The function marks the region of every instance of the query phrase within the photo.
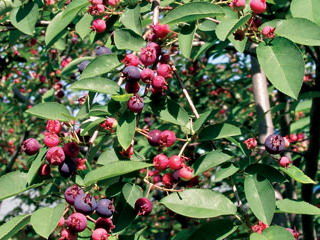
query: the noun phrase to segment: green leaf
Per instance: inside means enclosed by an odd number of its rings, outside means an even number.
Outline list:
[[[132,172],[145,168],[152,166],[152,164],[144,163],[145,162],[129,161],[116,161],[118,162],[113,162],[109,164],[106,166],[100,167],[94,170],[89,172],[85,177],[84,182],[85,180],[85,185],[88,186],[102,180],[108,179],[110,178],[119,176]]]
[[[65,121],[69,121],[73,119],[68,110],[64,105],[54,102],[48,102],[44,103],[41,103],[34,106],[26,111],[28,113],[36,116],[43,119],[54,120]]]
[[[217,150],[218,151],[212,151],[205,155],[200,157],[194,164],[193,167],[195,171],[195,175],[198,175],[206,171],[232,159],[232,156],[228,155]]]
[[[162,19],[161,23],[165,24],[172,23],[187,22],[191,22],[202,18],[209,17],[220,16],[224,15],[222,8],[214,4],[209,3],[205,2],[191,2],[193,3],[189,3],[179,6],[171,11]]]
[[[284,228],[277,226],[270,226],[270,227],[266,229],[262,232],[262,236],[265,238],[261,238],[261,239],[262,240],[294,240],[294,238],[292,234],[287,230]],[[255,238],[256,240],[260,239],[260,238]]]
[[[178,125],[185,126],[187,125],[189,121],[189,117],[188,114],[185,109],[181,107],[178,103],[169,99],[167,101],[166,108],[160,112],[160,118],[165,121],[173,123]]]
[[[297,214],[314,215],[320,215],[320,209],[317,207],[307,202],[303,201],[299,201],[287,199],[282,199],[284,200],[278,200],[276,203],[277,208],[282,212]]]
[[[315,184],[315,182],[313,180],[303,173],[303,171],[298,168],[297,167],[292,165],[293,166],[287,167],[289,168],[284,168],[280,167],[281,172],[282,171],[292,178],[298,182],[305,184]]]
[[[137,34],[140,35],[142,34],[142,26],[140,12],[140,5],[138,4],[134,7],[127,7],[124,13],[121,15],[120,20],[121,22],[126,28],[131,30]]]
[[[75,90],[87,90],[92,92],[96,92],[108,94],[113,95],[117,94],[120,88],[119,87],[117,83],[111,80],[101,77],[97,77],[93,78],[90,78],[82,79],[73,83],[70,87],[70,89]]]
[[[262,68],[266,74],[271,83],[280,91],[295,99],[297,98],[303,82],[304,72],[304,62],[303,57],[298,47],[290,41],[286,39],[282,38],[277,38],[272,41],[271,45],[260,44],[257,48],[257,54],[259,62]]]
[[[0,16],[4,15],[7,12],[11,11],[13,8],[14,7],[13,4],[12,0],[4,0],[0,1]]]
[[[206,127],[200,132],[199,137],[201,141],[211,140],[225,138],[227,137],[241,135],[241,130],[237,127],[228,123],[223,123],[225,124],[217,124]]]
[[[80,57],[82,58],[78,58],[69,63],[66,67],[64,67],[61,73],[61,75],[66,75],[71,74],[74,70],[78,69],[78,65],[84,61],[89,60],[90,60],[90,61],[94,59],[94,57]]]
[[[188,189],[184,191],[177,193],[173,193],[163,198],[160,202],[172,211],[177,213],[181,215],[193,218],[210,218],[225,215],[231,215],[236,214],[236,207],[230,200],[220,193],[207,189]]]
[[[126,111],[120,118],[118,124],[116,134],[117,132],[117,137],[120,144],[123,148],[123,149],[127,149],[130,145],[134,136],[135,132],[136,124],[136,118],[133,112],[129,111]]]
[[[119,159],[114,149],[115,148],[112,148],[108,149],[101,154],[98,159],[97,164],[106,165],[110,164],[108,163],[119,161]]]
[[[246,172],[253,175],[253,174],[257,174],[266,178],[272,183],[272,182],[279,183],[284,182],[286,179],[286,177],[279,171],[273,167],[268,165],[262,164],[253,164],[246,168]]]
[[[216,111],[210,110],[205,112],[199,115],[201,116],[197,119],[195,121],[193,125],[193,130],[196,132],[202,127],[209,118],[209,117],[214,115]]]
[[[229,42],[230,41],[237,51],[243,53],[245,51],[248,40],[247,38],[243,39],[242,41],[236,40],[235,39],[234,35],[230,35],[228,38]]]
[[[278,35],[286,38],[296,43],[304,45],[313,46],[320,46],[320,26],[306,19],[300,18],[291,18],[293,19],[289,19],[281,21],[278,25],[275,32]]]
[[[136,200],[143,197],[143,191],[141,187],[137,185],[128,183],[127,183],[123,186],[122,191],[122,193],[127,203],[128,203],[133,209],[136,201]]]
[[[93,30],[89,27],[91,27],[92,22],[94,19],[94,17],[93,16],[89,14],[85,14],[77,24],[76,23],[75,29],[77,33],[78,33],[82,40],[83,39],[90,34],[89,33]]]
[[[120,95],[114,95],[110,97],[115,101],[120,102],[125,102],[129,100],[133,95],[134,94],[124,94]]]
[[[240,170],[240,169],[233,164],[231,163],[225,163],[227,164],[223,164],[219,170],[217,170],[215,175],[214,182],[218,182],[233,175]]]
[[[46,148],[41,148],[37,156],[33,161],[29,170],[27,174],[27,183],[28,185],[31,184],[31,183],[36,176],[41,165],[43,161],[42,161],[45,154],[46,154],[47,150]]]
[[[59,204],[53,208],[49,208],[49,207],[45,208],[41,208],[34,212],[31,217],[31,224],[36,233],[43,237],[47,239],[50,235],[55,229],[60,219],[63,215],[63,213],[65,209],[65,204]]]
[[[244,16],[239,19],[227,19],[223,20],[220,24],[219,23],[216,29],[216,34],[218,38],[222,41],[224,41],[233,33],[238,29],[244,25],[251,17],[250,13],[249,15]]]
[[[37,3],[32,1],[13,9],[11,12],[10,16],[10,20],[13,26],[20,30],[22,32],[29,35],[33,35],[35,30],[35,26],[38,19],[39,13],[39,8]]]
[[[268,240],[266,237],[261,234],[256,233],[252,233],[250,236],[250,240]]]
[[[192,49],[192,44],[196,30],[196,23],[194,22],[189,25],[187,25],[183,26],[179,34],[179,38],[178,36],[179,42],[179,48],[183,56],[187,58],[190,58],[191,53]]]
[[[89,5],[89,2],[86,0],[79,0],[75,1],[72,1],[67,7],[64,11],[56,15],[51,21],[46,30],[45,38],[45,42],[47,46],[48,47],[58,40],[63,33],[65,29],[76,17],[81,9],[82,9]]]
[[[0,239],[3,240],[8,240],[10,239],[23,228],[29,223],[30,219],[30,215],[22,215],[13,218],[2,225],[0,227]]]
[[[305,18],[318,24],[319,26],[320,24],[320,1],[316,0],[293,0],[291,4],[291,8],[290,9],[293,16],[293,17],[298,18]]]
[[[81,79],[96,77],[109,72],[113,70],[120,65],[120,63],[117,57],[117,55],[113,54],[110,54],[106,55],[102,55],[95,58],[85,69],[81,75]]]
[[[263,222],[270,225],[274,214],[276,205],[275,200],[276,202],[274,190],[270,182],[265,178],[261,176],[257,175],[246,175],[244,183],[244,187],[245,195],[251,209],[256,217]]]
[[[127,50],[140,51],[141,48],[145,47],[146,43],[144,39],[140,36],[134,32],[128,29],[119,29],[114,32],[114,41],[117,48],[117,49],[122,50],[120,49]]]

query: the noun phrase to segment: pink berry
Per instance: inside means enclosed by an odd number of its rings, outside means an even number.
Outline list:
[[[65,159],[65,154],[62,148],[60,147],[52,147],[51,149],[50,147],[46,154],[46,158],[48,162],[52,165],[59,165],[63,163]]]
[[[290,232],[293,236],[295,239],[296,240],[298,240],[300,235],[300,233],[299,232],[295,230],[290,228],[286,228],[286,230]]]
[[[252,226],[251,229],[252,231],[260,234],[264,231],[262,230],[264,230],[270,226],[266,224],[261,221],[259,221],[258,224]]]
[[[26,140],[22,143],[22,148],[21,146],[22,151],[23,151],[28,155],[33,155],[37,153],[38,153],[38,152],[41,147],[41,146],[37,140],[33,138],[30,138]]]
[[[157,53],[155,48],[148,46],[146,47],[141,49],[140,57],[140,61],[146,66],[148,66],[154,64],[157,58]]]
[[[140,74],[141,80],[145,83],[149,84],[151,83],[153,78],[154,78],[154,71],[148,68],[146,68],[142,70]]]
[[[106,130],[110,130],[109,131],[116,128],[118,124],[117,120],[115,118],[109,117],[104,121],[104,122],[99,125]]]
[[[92,24],[91,28],[95,31],[99,33],[101,33],[105,31],[106,29],[106,22],[104,20],[100,19],[97,19],[93,21]]]
[[[177,171],[180,178],[181,179],[185,181],[187,181],[191,180],[194,176],[194,171],[191,167],[187,166],[185,166],[181,168]]]
[[[176,140],[176,136],[174,132],[169,130],[164,130],[166,131],[161,132],[160,137],[160,142],[159,140],[160,145],[168,147],[172,146],[175,142]]]
[[[67,218],[66,223],[66,224],[69,228],[71,230],[75,232],[81,232],[85,230],[87,226],[87,221],[86,216],[80,213],[73,213]]]
[[[156,37],[156,38],[160,38],[161,39],[166,37],[170,32],[170,30],[169,25],[165,24],[157,24],[152,26],[153,31]]]
[[[71,157],[77,157],[80,151],[80,148],[78,144],[74,142],[72,142],[64,144],[63,149],[64,152],[66,156]]]
[[[58,223],[58,227],[60,227],[64,226],[65,222],[65,221],[64,217],[61,217]]]
[[[282,167],[287,168],[292,162],[288,157],[284,156],[282,157],[281,157],[279,161],[279,165]]]
[[[136,96],[132,96],[129,100],[127,104],[129,110],[136,113],[140,113],[142,110],[144,106],[143,98],[140,97],[140,96],[134,95]]]
[[[135,56],[137,55],[131,54],[127,54],[129,55],[126,55],[124,59],[122,60],[122,64],[123,63],[127,66],[138,66],[140,63],[139,57]]]
[[[140,215],[144,216],[148,215],[152,212],[153,206],[152,202],[149,199],[145,198],[139,198],[135,203],[135,210],[138,215]]]
[[[166,78],[172,78],[172,75],[173,71],[170,65],[168,64],[159,64],[157,67],[157,73],[158,75],[163,77]]]
[[[229,5],[230,7],[236,10],[240,10],[244,9],[246,4],[246,0],[233,0]]]
[[[60,142],[59,136],[57,134],[50,132],[45,132],[44,135],[45,135],[44,140],[43,139],[45,145],[49,147],[53,147],[57,146]]]
[[[92,236],[92,240],[107,240],[109,235],[107,231],[105,229],[101,228],[97,228],[97,229],[93,231]]]
[[[254,138],[250,138],[248,139],[243,142],[246,146],[248,149],[254,149],[257,145],[257,140]]]
[[[59,134],[62,128],[60,121],[56,120],[48,120],[46,126],[46,130],[49,132],[58,134],[58,132]]]
[[[120,0],[105,0],[106,4],[111,6],[115,6],[119,4],[120,2]]]
[[[151,47],[155,49],[158,56],[159,55],[161,54],[161,49],[160,45],[154,42],[150,42],[146,45],[149,47]]]
[[[167,156],[163,154],[160,154],[156,155],[153,159],[153,164],[156,169],[161,170],[165,170],[168,166],[169,160]]]
[[[90,0],[90,3],[93,4],[103,4],[103,0]]]
[[[267,8],[266,0],[250,0],[250,7],[253,12],[257,14],[260,14],[265,12]]]
[[[156,129],[157,130],[153,130],[148,133],[148,141],[150,145],[155,146],[159,146],[160,144],[160,139],[161,131]]]
[[[42,164],[44,165],[41,165],[38,171],[38,174],[41,176],[46,176],[50,175],[51,171],[50,165],[46,164]]]
[[[180,156],[176,155],[174,155],[169,158],[169,162],[168,164],[169,168],[173,170],[177,170],[181,168],[182,168],[183,164],[183,160]]]
[[[152,87],[156,89],[166,90],[167,89],[167,85],[168,85],[164,77],[160,76],[155,76],[152,80]]]
[[[167,187],[172,187],[172,186],[175,181],[175,179],[174,179],[172,174],[171,173],[167,173],[163,175],[162,179],[162,183]]]
[[[265,26],[262,30],[262,35],[266,38],[274,38],[275,36],[275,28],[274,28],[270,26]]]
[[[60,238],[57,240],[76,240],[77,238],[77,234],[68,229],[62,229],[60,233]]]

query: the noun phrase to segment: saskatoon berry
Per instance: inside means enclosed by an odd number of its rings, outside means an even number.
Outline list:
[[[61,217],[58,223],[58,227],[60,227],[64,226],[65,222],[65,221],[64,217]]]
[[[176,141],[176,137],[175,133],[169,130],[164,130],[166,131],[161,132],[160,137],[160,145],[168,147],[172,146],[175,142]]]
[[[50,165],[46,164],[44,164],[40,166],[38,173],[40,176],[46,176],[50,175],[51,172]]]
[[[172,187],[173,184],[175,180],[174,179],[171,173],[167,173],[163,175],[162,179],[162,183],[167,187]]]
[[[75,198],[74,205],[75,209],[79,212],[85,214],[91,214],[96,209],[97,205],[95,198],[89,194],[85,194],[83,195],[79,195]]]
[[[77,157],[80,151],[80,148],[78,144],[74,142],[72,142],[64,144],[63,148],[63,152],[64,151],[66,156],[73,157]]]
[[[60,121],[56,120],[48,120],[46,126],[46,130],[49,132],[56,133],[56,134],[60,133],[60,132],[62,128]]]
[[[240,10],[244,9],[246,4],[246,0],[233,0],[229,5],[230,7],[236,10]]]
[[[284,156],[282,157],[281,157],[279,161],[279,165],[282,167],[287,168],[292,162],[288,157]]]
[[[60,141],[59,136],[57,134],[49,132],[45,132],[44,135],[45,135],[44,140],[43,139],[45,145],[49,147],[54,147],[58,145]]]
[[[268,136],[265,141],[265,148],[269,153],[274,154],[278,154],[284,151],[285,149],[285,141],[283,137],[277,134],[273,134],[273,135]]]
[[[192,168],[187,166],[185,166],[183,167],[178,170],[177,169],[177,173],[180,178],[181,179],[185,181],[187,181],[191,180],[194,176],[193,172],[194,172]]]
[[[80,213],[73,213],[68,217],[66,221],[66,225],[68,226],[71,231],[77,232],[81,232],[85,230],[87,226],[87,221],[86,216]]]
[[[96,46],[95,53],[97,56],[106,55],[112,54],[112,51],[108,48],[104,46],[98,46],[97,48]]]
[[[108,240],[109,235],[107,231],[106,230],[102,228],[97,228],[99,229],[94,230],[91,237],[92,237],[92,240]]]
[[[140,97],[140,96],[134,95],[136,96],[132,96],[129,100],[127,104],[129,110],[136,113],[140,113],[142,110],[144,106],[143,98]]]
[[[84,61],[79,64],[78,65],[78,69],[80,73],[82,73],[90,63],[90,61],[88,60],[86,60]]]
[[[152,87],[156,89],[163,90],[161,89],[165,90],[167,89],[167,85],[168,85],[164,77],[160,76],[155,76],[152,80]]]
[[[126,55],[124,59],[122,60],[122,64],[123,63],[127,66],[138,66],[140,63],[139,57],[135,56],[137,55],[131,54],[127,54],[129,55]]]
[[[168,64],[159,64],[157,67],[157,73],[158,75],[163,77],[166,78],[172,78],[172,73],[173,71],[170,65]]]
[[[152,202],[149,199],[145,198],[139,198],[135,203],[135,212],[139,215],[145,216],[150,214],[152,210],[153,206]]]
[[[183,159],[177,155],[174,155],[170,157],[168,161],[168,165],[170,169],[174,170],[178,170],[178,169],[182,168],[183,164]]]
[[[129,66],[125,68],[124,69],[122,72],[125,78],[127,78],[129,80],[135,81],[139,81],[140,79],[140,71],[138,67],[133,66]]]
[[[92,24],[91,28],[95,31],[99,33],[101,33],[105,31],[106,29],[106,22],[104,20],[100,19],[95,19],[92,23]]]
[[[150,42],[146,45],[149,47],[151,47],[155,49],[158,56],[159,55],[161,54],[161,49],[160,45],[154,42]]]
[[[170,30],[169,25],[165,24],[157,24],[152,26],[154,34],[156,35],[156,38],[160,38],[161,39],[166,37],[170,32]]]
[[[28,138],[30,139],[25,140],[22,145],[22,151],[23,151],[28,155],[33,155],[37,153],[38,153],[39,150],[41,146],[37,140],[33,138]]]
[[[161,170],[165,170],[168,166],[169,160],[167,156],[163,154],[160,154],[156,155],[153,159],[153,164],[156,169]]]
[[[108,117],[104,122],[99,125],[106,130],[110,130],[109,131],[116,128],[118,124],[117,120],[114,118]]]
[[[62,229],[60,232],[60,236],[59,240],[76,240],[77,238],[77,234],[68,229]]]
[[[84,195],[84,191],[77,185],[74,185],[66,189],[65,193],[64,194],[65,199],[69,204],[73,205],[75,201],[75,198],[80,195]]]
[[[62,148],[57,146],[58,147],[54,147],[50,148],[49,149],[46,154],[46,158],[48,162],[52,165],[59,165],[63,163],[65,159],[65,154]]]
[[[60,165],[59,166],[59,171],[61,176],[65,178],[68,178],[76,172],[77,167],[75,163],[71,160],[68,160],[64,162]]]
[[[126,82],[125,89],[127,93],[133,93],[135,94],[139,92],[140,88],[140,84],[138,82],[134,81],[130,82]]]
[[[146,66],[148,66],[154,64],[157,58],[157,52],[155,48],[150,46],[148,46],[146,47],[141,49],[140,57],[140,61]]]
[[[108,199],[101,199],[98,203],[96,208],[96,212],[99,216],[108,218],[112,216],[115,210],[114,206],[112,201]]]
[[[141,79],[144,83],[149,84],[151,83],[154,76],[154,71],[148,68],[146,68],[142,70],[140,74],[141,78]]]
[[[262,30],[262,35],[266,38],[274,38],[275,36],[275,28],[274,28],[270,26],[265,26]]]
[[[257,14],[260,14],[266,11],[267,7],[266,0],[251,0],[250,3],[250,7],[253,12]]]
[[[103,218],[101,217],[96,220],[95,227],[96,229],[101,228],[105,229],[108,233],[111,233],[112,231],[115,227],[115,226],[112,221],[112,219],[108,218]]]
[[[159,146],[160,138],[161,131],[159,130],[153,130],[149,132],[148,135],[148,141],[150,145],[155,146]]]

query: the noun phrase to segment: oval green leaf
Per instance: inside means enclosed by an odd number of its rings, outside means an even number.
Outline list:
[[[94,78],[90,78],[82,79],[73,83],[70,88],[70,89],[75,90],[87,90],[93,92],[103,93],[113,95],[117,94],[120,88],[119,87],[116,82],[101,77],[98,77]]]
[[[36,116],[40,118],[51,120],[68,121],[73,120],[73,118],[68,110],[64,105],[54,102],[48,102],[44,103],[41,103],[34,106],[26,111],[28,113]]]
[[[127,29],[119,29],[114,32],[114,41],[117,48],[117,49],[121,50],[121,49],[125,50],[140,51],[141,48],[145,47],[146,43],[144,39],[140,36],[131,30]]]
[[[283,199],[276,202],[276,205],[279,210],[283,212],[297,214],[316,215],[320,215],[320,209],[317,207],[307,202],[303,201],[299,201],[287,199]]]
[[[305,184],[315,184],[315,182],[313,180],[303,173],[303,171],[298,168],[297,167],[292,165],[293,166],[291,166],[287,168],[282,168],[281,166],[280,170],[282,171],[292,178],[298,182]]]
[[[290,9],[293,16],[293,17],[300,18],[305,18],[318,24],[319,26],[320,24],[320,1],[316,0],[293,0],[291,4],[291,8]]]
[[[241,130],[237,127],[233,125],[226,123],[222,124],[217,124],[209,126],[205,128],[200,132],[199,137],[201,141],[204,141],[218,139],[234,136],[241,135]]]
[[[195,32],[196,30],[196,26],[195,22],[194,22],[189,25],[187,25],[183,26],[179,34],[178,41],[179,39],[179,47],[181,52],[184,57],[189,58],[191,54],[192,48],[192,44],[194,37]]]
[[[13,218],[9,221],[0,226],[0,239],[2,240],[6,240],[10,239],[23,228],[29,223],[30,219],[30,215],[22,215]]]
[[[138,3],[135,7],[131,7],[129,6],[122,15],[121,14],[120,20],[125,27],[131,30],[137,34],[140,35],[142,34],[142,26],[140,12],[140,6]]]
[[[116,132],[118,140],[123,149],[127,149],[130,145],[134,136],[135,132],[136,124],[136,118],[133,112],[129,111],[126,111],[120,118],[118,122],[117,130]]]

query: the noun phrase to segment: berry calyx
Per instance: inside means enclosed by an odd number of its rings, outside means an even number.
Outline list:
[[[55,120],[48,120],[46,126],[46,130],[49,132],[59,134],[62,128],[62,126],[60,122],[61,121]]]
[[[146,66],[148,66],[154,64],[157,58],[157,53],[156,49],[150,46],[148,46],[146,47],[141,49],[140,57],[140,61]]]
[[[243,142],[246,146],[248,149],[254,149],[257,145],[258,144],[256,139],[254,138],[250,138],[248,139]]]
[[[284,151],[285,149],[285,141],[283,137],[277,134],[273,134],[273,135],[268,136],[265,141],[265,148],[269,153],[274,154],[278,154]]]
[[[148,68],[146,68],[142,70],[140,74],[141,79],[144,83],[149,84],[151,83],[153,78],[154,78],[154,71]]]
[[[50,132],[45,132],[44,135],[45,135],[44,140],[43,139],[45,145],[49,147],[53,147],[57,146],[60,142],[59,136],[57,134]]]
[[[263,38],[267,38],[270,39],[275,37],[275,28],[270,26],[265,26],[262,30],[262,35],[265,37]]]
[[[175,142],[176,140],[176,136],[174,132],[169,130],[164,130],[166,131],[161,132],[160,136],[160,140],[159,141],[160,145],[167,147],[168,147],[172,146]]]
[[[99,229],[95,229],[92,234],[92,240],[108,240],[109,235],[107,231],[106,230],[102,228],[97,228]]]
[[[74,205],[75,209],[79,212],[88,215],[86,214],[91,214],[96,209],[97,205],[95,198],[89,194],[85,194],[83,195],[79,195],[75,198]]]
[[[115,225],[113,223],[111,218],[105,218],[101,217],[96,220],[95,227],[96,229],[101,228],[105,229],[108,233],[111,233],[112,231],[115,227]]]

